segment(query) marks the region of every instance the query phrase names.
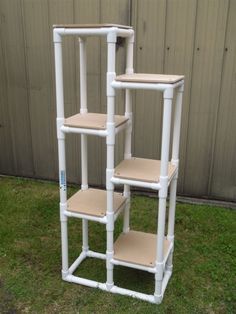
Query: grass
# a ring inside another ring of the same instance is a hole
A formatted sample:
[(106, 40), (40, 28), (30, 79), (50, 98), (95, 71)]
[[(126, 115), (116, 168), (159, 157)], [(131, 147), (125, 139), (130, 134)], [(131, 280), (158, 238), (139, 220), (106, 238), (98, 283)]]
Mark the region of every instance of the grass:
[[(235, 211), (211, 206), (178, 204), (176, 218), (176, 236), (174, 260), (174, 272), (161, 305), (155, 305), (127, 297), (107, 293), (99, 290), (68, 283), (62, 281), (60, 275), (60, 234), (58, 204), (58, 189), (57, 184), (23, 179), (0, 178), (0, 313), (134, 313), (236, 313), (235, 285), (236, 269), (236, 234)], [(155, 233), (156, 227), (156, 200), (152, 198), (134, 196), (132, 202), (131, 220), (133, 229), (146, 231)], [(122, 267), (115, 267), (115, 281), (118, 285), (143, 292), (152, 293), (154, 286), (153, 274)], [(88, 259), (81, 266), (78, 272), (81, 276), (105, 282), (105, 262), (94, 259)], [(76, 219), (69, 219), (70, 244), (70, 262), (78, 255), (81, 245), (81, 221)], [(90, 245), (92, 249), (102, 252), (105, 248), (105, 227), (97, 223), (90, 223)], [(116, 236), (121, 231), (122, 221), (120, 217), (116, 224)], [(68, 194), (72, 194), (76, 191), (76, 187), (71, 187)]]

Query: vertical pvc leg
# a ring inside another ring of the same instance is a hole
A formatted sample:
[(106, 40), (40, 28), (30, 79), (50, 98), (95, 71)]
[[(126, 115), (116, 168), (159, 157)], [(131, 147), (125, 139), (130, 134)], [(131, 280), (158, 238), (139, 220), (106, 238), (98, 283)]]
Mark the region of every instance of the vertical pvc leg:
[[(131, 148), (132, 142), (131, 144), (132, 136), (132, 99), (131, 90), (126, 90), (125, 105), (125, 115), (129, 120), (129, 124), (125, 132), (125, 144), (124, 155), (124, 159), (130, 159), (132, 155), (131, 152)], [(123, 232), (125, 233), (129, 232), (130, 228), (130, 186), (128, 185), (124, 185), (124, 195), (127, 199), (126, 201), (126, 205), (124, 211), (124, 217)]]
[[(81, 138), (81, 168), (82, 180), (81, 189), (83, 190), (87, 190), (88, 188), (88, 169), (87, 142), (87, 135), (83, 135), (82, 133)], [(87, 252), (89, 250), (88, 239), (88, 220), (86, 219), (82, 219), (82, 243), (83, 241), (82, 247), (83, 251)]]
[(172, 161), (171, 159), (172, 164), (176, 166), (177, 167), (177, 171), (175, 176), (172, 180), (170, 187), (170, 198), (169, 209), (168, 230), (167, 239), (173, 243), (173, 247), (171, 252), (168, 258), (166, 268), (167, 266), (167, 270), (172, 271), (173, 265), (173, 260), (174, 238), (175, 215), (176, 206), (176, 202), (177, 182), (178, 176), (179, 154), (179, 150), (180, 134), (181, 124), (182, 102), (182, 96), (184, 88), (184, 86), (180, 86), (177, 93), (174, 120), (173, 136), (172, 155)]
[(162, 139), (161, 158), (160, 181), (161, 188), (159, 191), (159, 204), (158, 219), (157, 242), (157, 253), (156, 262), (157, 272), (155, 275), (155, 291), (154, 295), (157, 302), (159, 302), (162, 298), (162, 285), (164, 269), (164, 245), (165, 225), (166, 205), (166, 201), (168, 189), (168, 168), (169, 148), (170, 138), (171, 120), (171, 116), (173, 93), (173, 89), (168, 89), (164, 91), (164, 107), (163, 116)]
[[(87, 109), (87, 63), (86, 42), (86, 38), (79, 38), (80, 50), (80, 114), (86, 114), (88, 110)], [(88, 160), (87, 135), (83, 134), (81, 136), (81, 172), (82, 176), (81, 181), (81, 190), (88, 190)], [(82, 223), (82, 237), (83, 241), (82, 248), (86, 253), (89, 249), (88, 240), (88, 220), (83, 218)]]
[(59, 137), (58, 142), (58, 146), (59, 164), (60, 186), (60, 211), (61, 233), (61, 239), (62, 261), (62, 275), (63, 279), (67, 276), (68, 272), (68, 239), (67, 216), (64, 215), (64, 211), (66, 210), (67, 206), (67, 197), (66, 180), (65, 159), (65, 139)]
[[(131, 148), (132, 142), (132, 94), (131, 90), (126, 89), (125, 94), (125, 115), (129, 120), (129, 125), (125, 132), (125, 140), (124, 159), (130, 159), (132, 156)], [(126, 56), (126, 74), (131, 74), (134, 72), (133, 65), (133, 58), (134, 38), (134, 34), (126, 39), (126, 49), (127, 53)], [(130, 186), (128, 185), (124, 185), (124, 195), (127, 199), (126, 201), (126, 205), (124, 211), (124, 215), (123, 232), (125, 233), (129, 232), (130, 228)]]
[[(172, 242), (174, 242), (174, 230), (175, 216), (176, 200), (177, 182), (177, 176), (175, 176), (172, 180), (171, 184), (170, 185), (170, 195), (169, 208), (168, 227), (168, 232), (167, 239)], [(169, 256), (166, 264), (167, 270), (172, 271), (173, 265), (172, 266), (173, 254), (173, 248), (172, 251)]]
[(116, 37), (116, 33), (112, 31), (107, 35), (108, 52), (107, 59), (107, 128), (108, 134), (106, 139), (107, 149), (107, 161), (106, 178), (107, 200), (107, 213), (106, 211), (107, 219), (106, 229), (107, 231), (107, 244), (106, 257), (107, 279), (106, 284), (108, 291), (114, 286), (113, 275), (113, 265), (111, 262), (114, 253), (113, 249), (114, 233), (114, 209), (113, 205), (114, 193), (114, 186), (111, 180), (114, 173), (114, 161), (115, 129), (114, 117), (115, 109), (115, 90), (111, 87), (111, 83), (114, 79), (116, 75), (115, 70), (115, 61)]
[(61, 36), (54, 29), (54, 40), (55, 62), (55, 67), (56, 89), (57, 118), (57, 127), (58, 149), (59, 168), (60, 194), (60, 210), (61, 232), (61, 239), (62, 261), (62, 276), (64, 280), (68, 273), (68, 238), (67, 221), (67, 217), (63, 214), (67, 207), (67, 200), (66, 177), (66, 169), (65, 146), (65, 134), (60, 130), (64, 122), (64, 104), (63, 81), (63, 75), (62, 52), (62, 43)]

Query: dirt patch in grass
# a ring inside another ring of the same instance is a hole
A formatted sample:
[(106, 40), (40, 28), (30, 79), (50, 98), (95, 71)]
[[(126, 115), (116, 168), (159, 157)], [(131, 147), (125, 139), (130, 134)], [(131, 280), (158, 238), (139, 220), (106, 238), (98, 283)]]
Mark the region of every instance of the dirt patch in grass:
[(20, 312), (16, 309), (14, 304), (15, 302), (13, 295), (7, 290), (2, 279), (0, 277), (0, 313), (3, 314), (16, 314)]

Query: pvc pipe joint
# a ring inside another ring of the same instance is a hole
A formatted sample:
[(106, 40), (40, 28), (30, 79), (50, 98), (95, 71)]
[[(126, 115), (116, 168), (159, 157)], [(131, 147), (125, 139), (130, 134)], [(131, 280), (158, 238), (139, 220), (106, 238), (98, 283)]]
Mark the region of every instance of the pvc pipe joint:
[(56, 43), (61, 43), (62, 42), (62, 38), (60, 34), (58, 33), (58, 29), (54, 29), (53, 32), (53, 42)]
[(61, 127), (63, 126), (64, 122), (64, 118), (58, 118), (56, 119), (57, 129), (57, 138), (60, 139), (65, 139), (65, 134), (62, 132)]
[(107, 35), (107, 43), (116, 43), (117, 41), (117, 28), (113, 27), (112, 27)]
[(106, 189), (109, 190), (114, 190), (114, 186), (111, 180), (114, 174), (114, 169), (108, 169), (107, 167), (106, 172)]
[(174, 89), (172, 87), (168, 87), (170, 88), (165, 89), (163, 94), (163, 98), (166, 99), (173, 99), (173, 97)]
[(114, 72), (107, 72), (107, 96), (110, 97), (114, 97), (115, 95), (115, 90), (111, 85), (111, 84), (114, 80), (116, 76), (116, 73)]

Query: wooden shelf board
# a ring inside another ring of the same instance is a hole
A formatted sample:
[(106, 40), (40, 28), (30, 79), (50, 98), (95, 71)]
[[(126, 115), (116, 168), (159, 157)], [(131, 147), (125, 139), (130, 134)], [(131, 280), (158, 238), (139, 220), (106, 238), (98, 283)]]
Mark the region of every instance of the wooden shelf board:
[[(94, 189), (90, 188), (87, 190), (81, 190), (74, 194), (67, 202), (67, 210), (73, 212), (89, 215), (99, 217), (104, 217), (106, 214), (106, 202), (107, 192), (104, 190)], [(119, 193), (114, 193), (114, 211), (117, 212), (124, 203), (126, 199)]]
[[(161, 163), (160, 160), (154, 160), (150, 159), (138, 158), (132, 157), (134, 158), (124, 160), (115, 168), (114, 177), (126, 179), (130, 180), (141, 181), (152, 183), (157, 183), (159, 182), (160, 172), (160, 167)], [(169, 179), (171, 179), (173, 175), (176, 168), (175, 166), (170, 163), (169, 164), (168, 171), (168, 175)]]
[[(106, 114), (94, 113), (86, 113), (84, 114), (77, 114), (72, 116), (65, 119), (64, 125), (66, 126), (78, 128), (94, 129), (101, 130), (105, 130), (106, 128), (106, 122), (107, 116)], [(124, 116), (119, 115), (115, 115), (115, 127), (117, 127), (121, 125), (127, 121), (128, 119)]]
[(129, 29), (133, 28), (131, 26), (115, 24), (103, 23), (105, 24), (59, 24), (53, 25), (53, 28), (108, 28), (115, 27), (125, 29)]
[(184, 76), (182, 75), (175, 75), (155, 74), (135, 73), (133, 74), (125, 74), (117, 76), (115, 80), (118, 81), (124, 82), (139, 83), (156, 83), (173, 84), (179, 81), (184, 79)]
[[(114, 259), (126, 262), (145, 266), (150, 267), (155, 267), (156, 255), (156, 246), (157, 236), (154, 234), (146, 233), (138, 231), (129, 231), (127, 234), (123, 233), (119, 236), (114, 245)], [(169, 245), (170, 247), (170, 242), (165, 239), (164, 244), (164, 257), (168, 253)]]

